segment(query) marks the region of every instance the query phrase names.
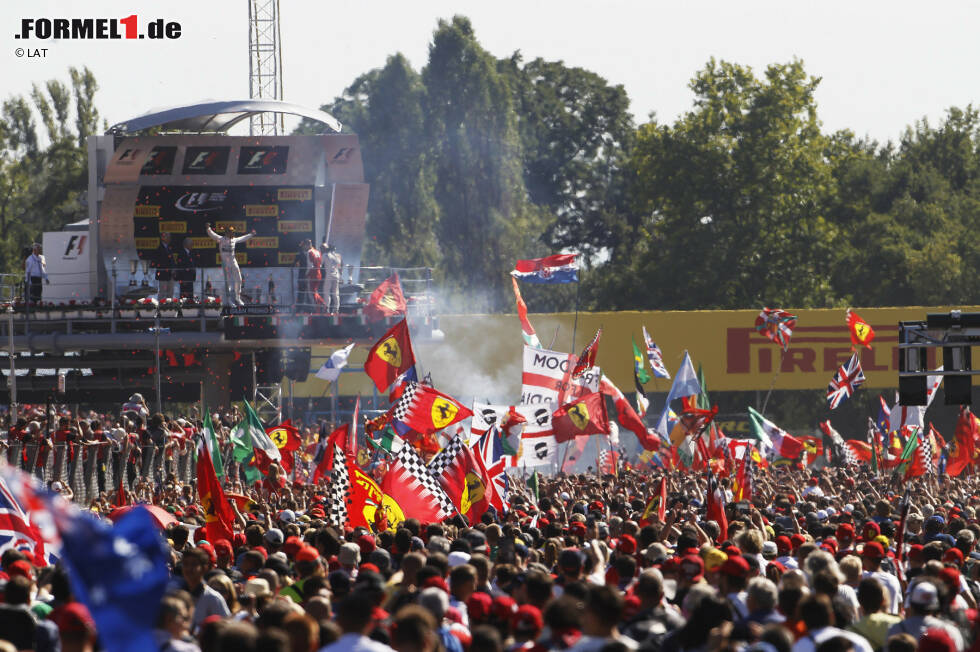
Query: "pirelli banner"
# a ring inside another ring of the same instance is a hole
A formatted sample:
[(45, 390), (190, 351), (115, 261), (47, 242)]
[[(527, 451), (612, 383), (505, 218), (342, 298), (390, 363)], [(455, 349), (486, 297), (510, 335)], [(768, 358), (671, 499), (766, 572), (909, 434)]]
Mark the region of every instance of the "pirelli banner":
[[(467, 378), (490, 378), (494, 381), (475, 383), (480, 391), (474, 398), (457, 391), (455, 398), (507, 405), (525, 403), (532, 406), (553, 404), (558, 391), (569, 386), (566, 377), (568, 351), (580, 352), (601, 325), (603, 332), (596, 361), (603, 371), (625, 394), (633, 393), (632, 338), (641, 346), (643, 325), (662, 349), (665, 365), (674, 376), (687, 349), (696, 367), (702, 365), (709, 391), (767, 390), (775, 378), (775, 390), (825, 390), (838, 367), (852, 355), (844, 308), (801, 310), (785, 307), (799, 318), (786, 354), (753, 327), (760, 310), (716, 311), (634, 311), (579, 313), (575, 349), (570, 341), (575, 319), (574, 313), (530, 313), (529, 318), (543, 342), (551, 343), (551, 353), (523, 346), (517, 315), (440, 315), (438, 324), (445, 337), (439, 342), (414, 341), (416, 356), (422, 360), (465, 359), (466, 364), (432, 364), (431, 371), (436, 387), (465, 387)], [(947, 313), (956, 307), (965, 312), (980, 312), (980, 306), (942, 306), (938, 307), (855, 308), (856, 312), (874, 328), (876, 335), (871, 349), (862, 349), (860, 355), (868, 389), (881, 390), (898, 388), (898, 322), (924, 320), (928, 313)], [(370, 394), (373, 386), (364, 374), (344, 373), (339, 382), (341, 395)], [(322, 396), (325, 382), (311, 375), (308, 382), (297, 385), (297, 396)], [(653, 397), (669, 391), (671, 380), (653, 379), (644, 387)], [(341, 342), (333, 346), (313, 348), (315, 370)], [(929, 350), (930, 369), (941, 364), (941, 349)], [(362, 363), (364, 352), (357, 346), (348, 361), (352, 367)], [(595, 377), (582, 376), (591, 389)], [(980, 359), (980, 350), (973, 350), (974, 360)], [(470, 370), (461, 378), (459, 368)]]
[(195, 186), (141, 186), (134, 210), (133, 218), (136, 248), (140, 258), (153, 260), (162, 232), (170, 233), (172, 246), (178, 247), (185, 238), (189, 238), (198, 267), (213, 267), (220, 264), (216, 243), (205, 234), (208, 222), (216, 232), (223, 233), (233, 229), (238, 236), (255, 230), (257, 235), (235, 252), (242, 267), (273, 267), (293, 264), (300, 241), (307, 239), (315, 240), (314, 187), (275, 187), (245, 186), (211, 187), (205, 190)]
[[(213, 268), (219, 265), (215, 244), (206, 237), (205, 226), (209, 221), (218, 233), (233, 228), (238, 235), (254, 230), (258, 235), (235, 252), (243, 269), (293, 266), (300, 242), (308, 238), (318, 245), (326, 238), (340, 251), (344, 264), (359, 268), (364, 235), (368, 193), (357, 135), (335, 134), (309, 136), (252, 137), (180, 134), (123, 138), (116, 142), (104, 175), (105, 195), (100, 207), (97, 226), (100, 251), (108, 269), (111, 257), (153, 259), (162, 232), (170, 232), (172, 246), (178, 247), (185, 237), (190, 239), (198, 268)], [(246, 283), (266, 285), (264, 275), (252, 273)]]

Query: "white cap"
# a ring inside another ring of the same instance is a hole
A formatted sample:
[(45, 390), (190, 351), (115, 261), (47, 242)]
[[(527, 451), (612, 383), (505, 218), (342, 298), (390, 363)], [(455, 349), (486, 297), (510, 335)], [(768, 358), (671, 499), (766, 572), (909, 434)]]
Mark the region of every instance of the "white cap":
[(471, 554), (461, 551), (451, 551), (448, 556), (448, 565), (451, 567), (456, 567), (468, 563), (471, 557)]

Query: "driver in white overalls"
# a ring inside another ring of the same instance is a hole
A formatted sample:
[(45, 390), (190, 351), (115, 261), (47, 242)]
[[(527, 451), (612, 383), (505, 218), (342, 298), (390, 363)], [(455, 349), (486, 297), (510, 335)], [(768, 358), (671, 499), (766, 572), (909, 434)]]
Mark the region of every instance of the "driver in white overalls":
[(224, 301), (226, 305), (244, 306), (240, 296), (243, 281), (240, 269), (235, 256), (235, 248), (237, 244), (244, 242), (255, 236), (257, 232), (253, 229), (249, 234), (234, 238), (234, 228), (229, 228), (226, 235), (219, 235), (212, 230), (209, 222), (206, 226), (207, 235), (218, 243), (218, 247), (221, 257), (225, 283)]

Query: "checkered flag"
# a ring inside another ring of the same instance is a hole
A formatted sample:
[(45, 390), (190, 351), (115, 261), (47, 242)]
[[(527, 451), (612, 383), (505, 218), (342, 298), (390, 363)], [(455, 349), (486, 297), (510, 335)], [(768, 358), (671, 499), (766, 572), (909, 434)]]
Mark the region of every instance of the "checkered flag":
[(930, 473), (935, 474), (936, 470), (933, 464), (933, 443), (932, 430), (931, 427), (927, 434), (924, 429), (919, 431), (920, 438), (918, 448), (921, 451), (923, 464), (926, 473)]
[(419, 383), (412, 381), (405, 384), (402, 394), (398, 402), (393, 409), (392, 415), (393, 419), (404, 422), (414, 400), (416, 392), (417, 394)]
[(327, 493), (326, 518), (331, 524), (341, 528), (346, 526), (348, 518), (348, 503), (351, 495), (350, 480), (346, 456), (340, 447), (334, 444), (333, 454), (334, 458)]
[(438, 478), (444, 473), (445, 469), (452, 465), (458, 456), (462, 449), (463, 445), (460, 437), (456, 434), (444, 448), (437, 453), (430, 462), (428, 468), (430, 473), (433, 477)]
[(439, 518), (444, 519), (449, 517), (457, 512), (452, 501), (439, 484), (435, 477), (412, 446), (403, 446), (396, 456), (396, 464), (402, 468), (400, 470), (409, 476), (410, 480), (415, 480), (428, 495), (427, 498), (434, 499), (438, 505), (441, 512)]

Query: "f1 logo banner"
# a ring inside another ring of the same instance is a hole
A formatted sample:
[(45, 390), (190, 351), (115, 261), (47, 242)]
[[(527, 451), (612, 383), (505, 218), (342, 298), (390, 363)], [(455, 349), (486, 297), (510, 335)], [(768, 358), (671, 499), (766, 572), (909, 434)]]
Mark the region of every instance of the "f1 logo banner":
[(226, 171), (231, 147), (223, 146), (213, 147), (187, 147), (185, 152), (182, 173), (186, 175), (224, 175)]
[(237, 170), (238, 174), (285, 174), (289, 147), (285, 146), (271, 146), (261, 147), (243, 146), (240, 150)]

